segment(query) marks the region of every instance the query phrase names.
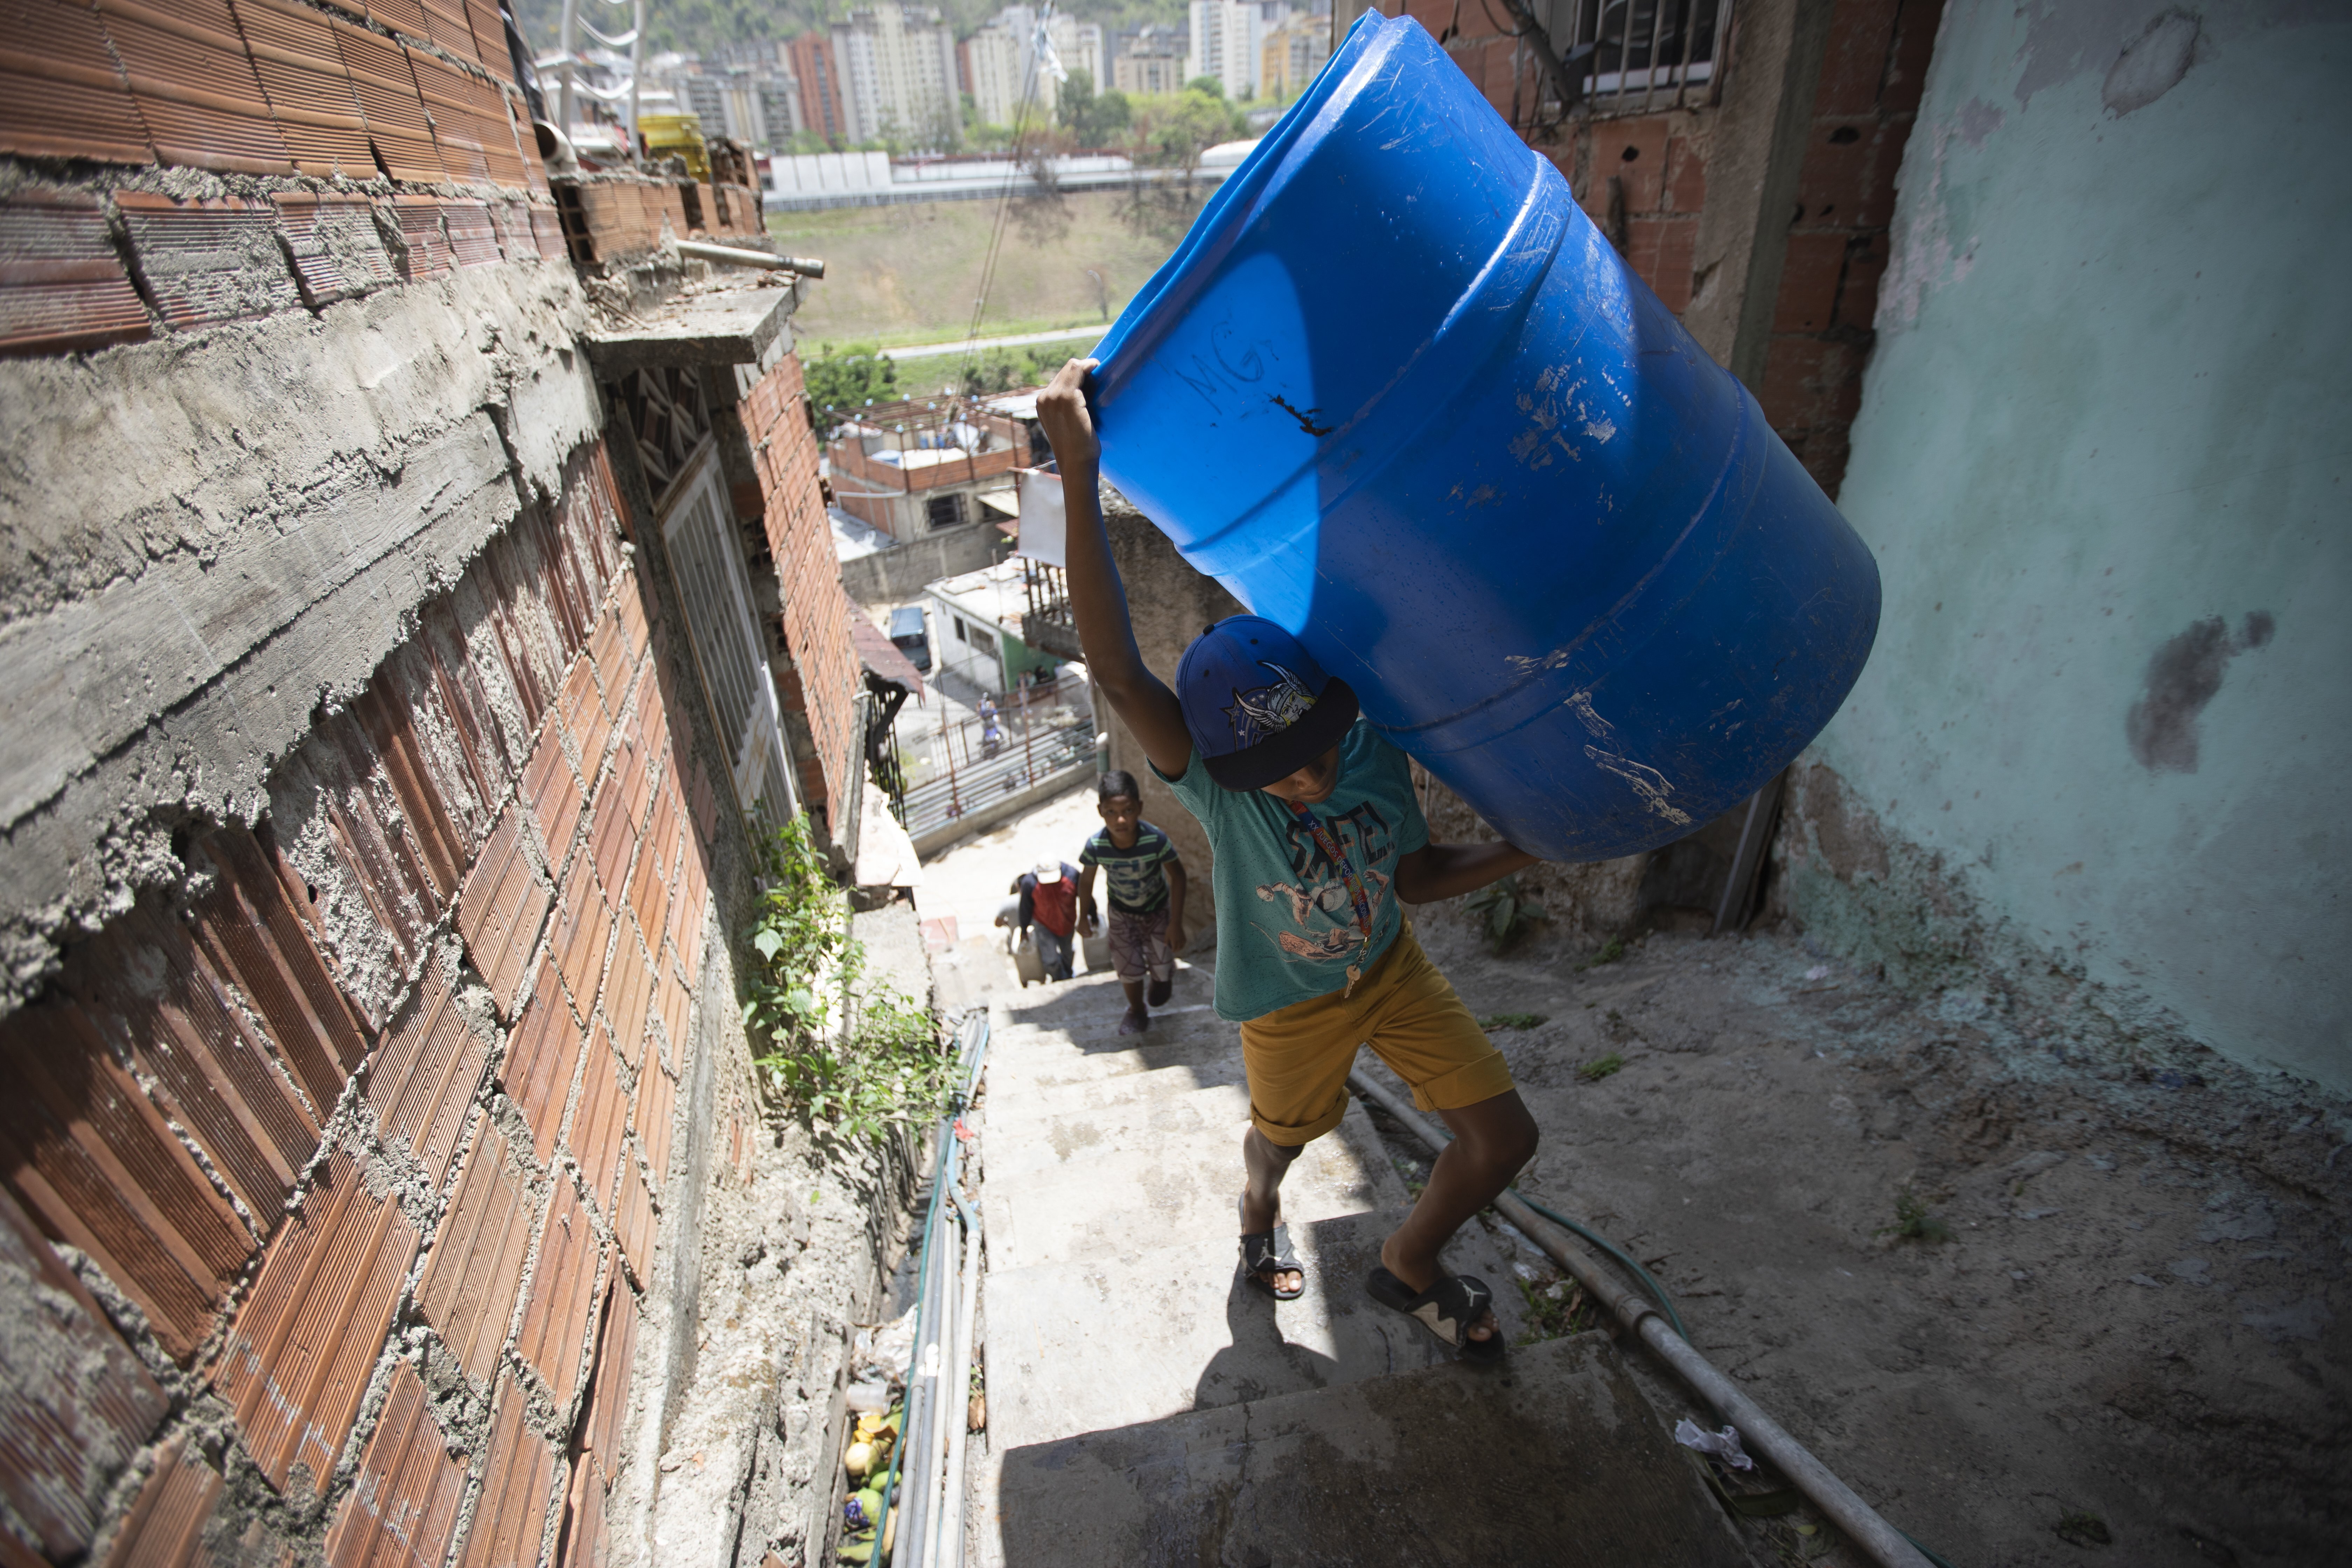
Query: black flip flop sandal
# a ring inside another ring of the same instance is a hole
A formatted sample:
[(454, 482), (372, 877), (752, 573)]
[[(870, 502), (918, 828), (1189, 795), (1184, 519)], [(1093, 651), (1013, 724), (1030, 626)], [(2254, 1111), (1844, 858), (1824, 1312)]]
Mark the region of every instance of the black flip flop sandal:
[(1478, 1278), (1465, 1275), (1443, 1276), (1425, 1291), (1416, 1293), (1385, 1267), (1376, 1266), (1366, 1280), (1366, 1291), (1376, 1302), (1407, 1315), (1467, 1361), (1490, 1362), (1501, 1359), (1507, 1350), (1498, 1320), (1496, 1332), (1484, 1340), (1469, 1338), (1467, 1331), (1493, 1304), (1493, 1291)]
[[(1277, 1224), (1271, 1231), (1242, 1235), (1240, 1241), (1243, 1273), (1249, 1283), (1278, 1300), (1294, 1300), (1304, 1294), (1303, 1266), (1288, 1243), (1286, 1225)], [(1302, 1278), (1299, 1286), (1287, 1291), (1278, 1289), (1265, 1278), (1268, 1272), (1277, 1273), (1297, 1270)]]

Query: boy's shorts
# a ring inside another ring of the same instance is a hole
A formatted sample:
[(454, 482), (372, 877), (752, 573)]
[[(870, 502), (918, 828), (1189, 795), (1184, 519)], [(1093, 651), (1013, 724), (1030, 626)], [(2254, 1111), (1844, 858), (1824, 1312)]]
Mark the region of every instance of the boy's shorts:
[(1243, 1024), (1241, 1031), (1254, 1124), (1268, 1140), (1284, 1148), (1301, 1145), (1338, 1126), (1348, 1104), (1346, 1079), (1360, 1044), (1369, 1047), (1412, 1089), (1415, 1106), (1423, 1110), (1458, 1110), (1509, 1091), (1515, 1087), (1509, 1069), (1442, 973), (1427, 959), (1407, 922), (1388, 950), (1358, 984), (1351, 998), (1337, 992), (1290, 1005)]
[(1114, 908), (1108, 910), (1107, 933), (1112, 965), (1118, 979), (1124, 983), (1140, 982), (1147, 977), (1162, 984), (1172, 980), (1176, 960), (1167, 939), (1170, 910), (1164, 903), (1159, 910), (1140, 914)]

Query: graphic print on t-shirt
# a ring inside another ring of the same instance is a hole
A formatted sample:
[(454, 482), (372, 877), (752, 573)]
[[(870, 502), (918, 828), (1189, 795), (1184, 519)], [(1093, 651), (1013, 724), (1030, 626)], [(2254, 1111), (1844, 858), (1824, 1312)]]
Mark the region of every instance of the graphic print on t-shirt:
[[(1255, 889), (1260, 900), (1285, 909), (1297, 931), (1268, 931), (1284, 954), (1311, 962), (1347, 961), (1363, 941), (1341, 868), (1331, 862), (1308, 829), (1295, 821), (1287, 825), (1286, 847), (1296, 881), (1261, 884)], [(1375, 868), (1393, 851), (1394, 831), (1374, 801), (1365, 800), (1324, 821), (1325, 827), (1364, 885), (1376, 908), (1386, 899), (1391, 879)]]

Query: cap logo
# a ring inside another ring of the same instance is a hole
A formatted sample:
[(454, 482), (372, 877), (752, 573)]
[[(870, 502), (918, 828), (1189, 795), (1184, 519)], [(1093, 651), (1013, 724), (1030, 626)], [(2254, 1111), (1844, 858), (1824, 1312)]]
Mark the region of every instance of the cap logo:
[(1274, 682), (1245, 691), (1233, 690), (1234, 704), (1224, 711), (1233, 727), (1234, 750), (1249, 747), (1292, 727), (1314, 707), (1318, 698), (1296, 673), (1279, 665), (1261, 659), (1259, 667), (1275, 674)]

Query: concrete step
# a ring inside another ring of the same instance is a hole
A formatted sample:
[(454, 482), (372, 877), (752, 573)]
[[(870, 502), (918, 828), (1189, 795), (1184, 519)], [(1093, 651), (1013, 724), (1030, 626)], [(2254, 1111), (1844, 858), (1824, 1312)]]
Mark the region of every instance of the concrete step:
[(1203, 1033), (1192, 1037), (1151, 1037), (1148, 1045), (1088, 1049), (1066, 1044), (1057, 1055), (1013, 1058), (999, 1064), (992, 1058), (988, 1070), (992, 1090), (1022, 1100), (1045, 1089), (1100, 1081), (1171, 1067), (1191, 1067), (1223, 1073), (1241, 1071), (1241, 1045), (1236, 1033)]
[(991, 1126), (1014, 1135), (1072, 1116), (1105, 1112), (1141, 1101), (1164, 1101), (1191, 1093), (1245, 1085), (1245, 1077), (1238, 1055), (1219, 1062), (1151, 1068), (1138, 1072), (1044, 1088), (1010, 1087), (1000, 1092), (992, 1079), (980, 1109)]
[[(1189, 1411), (1376, 1377), (1454, 1359), (1421, 1327), (1365, 1297), (1361, 1284), (1404, 1210), (1400, 1207), (1292, 1225), (1290, 1236), (1306, 1271), (1307, 1294), (1279, 1304), (1242, 1279), (1233, 1235), (1198, 1237), (1118, 1256), (989, 1272), (985, 1288), (992, 1442), (1013, 1447), (1140, 1423)], [(1496, 1310), (1509, 1336), (1521, 1330), (1520, 1299), (1495, 1240), (1473, 1224), (1447, 1252), (1448, 1267), (1483, 1278), (1504, 1297)]]
[(1102, 1103), (1071, 1102), (1045, 1112), (991, 1101), (984, 1124), (987, 1177), (992, 1184), (1068, 1168), (1150, 1142), (1223, 1142), (1239, 1156), (1239, 1141), (1248, 1117), (1249, 1094), (1244, 1083), (1197, 1085), (1188, 1069), (1164, 1069), (1160, 1072), (1131, 1075), (1114, 1083), (1152, 1079), (1159, 1092)]
[[(1140, 1249), (1190, 1238), (1231, 1237), (1237, 1234), (1236, 1202), (1243, 1180), (1237, 1121), (1224, 1135), (1187, 1141), (1149, 1141), (1060, 1170), (1042, 1170), (1002, 1178), (991, 1168), (986, 1182), (988, 1243), (992, 1271), (1071, 1260), (1090, 1261), (1129, 1256)], [(1284, 1182), (1285, 1215), (1294, 1224), (1402, 1205), (1402, 1186), (1360, 1106), (1351, 1105), (1339, 1130), (1307, 1145)]]
[(973, 1554), (982, 1564), (1113, 1563), (1122, 1568), (1191, 1568), (1196, 1564), (1293, 1568), (1439, 1568), (1541, 1563), (1564, 1568), (1756, 1568), (1728, 1522), (1602, 1335), (1595, 1333), (1514, 1351), (1503, 1369), (1448, 1363), (1005, 1450), (980, 1523), (996, 1526)]

